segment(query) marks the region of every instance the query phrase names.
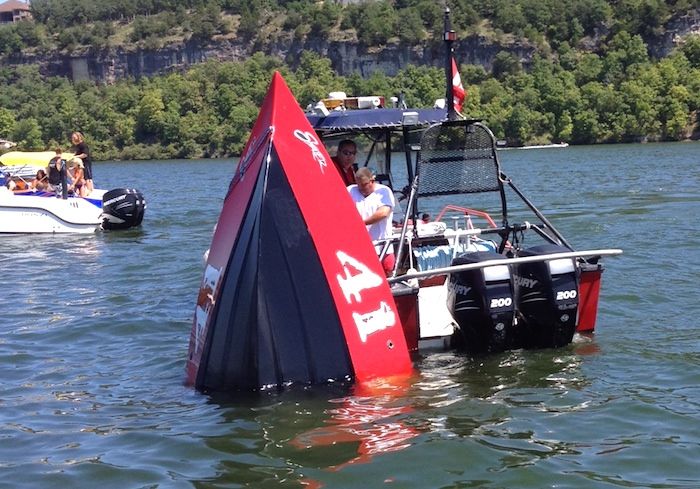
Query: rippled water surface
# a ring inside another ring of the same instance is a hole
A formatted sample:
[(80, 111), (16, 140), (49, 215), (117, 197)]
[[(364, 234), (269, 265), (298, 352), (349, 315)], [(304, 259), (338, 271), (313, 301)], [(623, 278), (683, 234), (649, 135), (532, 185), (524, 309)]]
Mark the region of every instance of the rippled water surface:
[(517, 351), (474, 360), (454, 353), (431, 353), (418, 360), (415, 378), (354, 389), (326, 388), (233, 400), (204, 396), (183, 385), (187, 343), (203, 261), (233, 167), (230, 161), (97, 163), (95, 174), (101, 187), (139, 186), (150, 203), (142, 230), (84, 236), (0, 236), (0, 480), (0, 488), (237, 488), (241, 487), (352, 488), (513, 488), (700, 487), (700, 311), (696, 284), (700, 267), (700, 143), (602, 146), (501, 152), (502, 165), (516, 183), (578, 248), (624, 248), (624, 256), (607, 259), (596, 334), (557, 350)]

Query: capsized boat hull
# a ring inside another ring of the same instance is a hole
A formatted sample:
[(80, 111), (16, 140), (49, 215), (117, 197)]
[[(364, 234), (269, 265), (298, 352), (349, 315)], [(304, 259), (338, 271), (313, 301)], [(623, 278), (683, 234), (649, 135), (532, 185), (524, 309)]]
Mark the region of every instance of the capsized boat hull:
[(280, 74), (276, 73), (229, 187), (209, 251), (194, 316), (186, 370), (188, 383), (203, 391), (228, 391), (276, 388), (291, 384), (316, 384), (337, 381), (362, 381), (377, 377), (410, 373), (412, 366), (394, 300), (368, 233), (331, 161)]

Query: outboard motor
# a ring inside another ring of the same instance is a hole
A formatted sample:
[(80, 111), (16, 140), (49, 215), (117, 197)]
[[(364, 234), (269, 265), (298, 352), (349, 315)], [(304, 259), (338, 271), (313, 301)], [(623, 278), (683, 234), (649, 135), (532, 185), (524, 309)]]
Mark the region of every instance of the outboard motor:
[[(497, 265), (449, 274), (447, 306), (459, 327), (452, 336), (453, 345), (475, 353), (503, 351), (514, 347), (516, 342), (515, 305), (513, 285), (509, 265)], [(503, 259), (502, 255), (493, 252), (482, 251), (462, 254), (452, 261), (452, 266), (483, 262), (488, 260)]]
[[(573, 258), (558, 259), (554, 258), (546, 261), (518, 264), (514, 269), (515, 292), (518, 310), (524, 323), (523, 328), (525, 347), (538, 348), (558, 347), (571, 343), (576, 326), (578, 307), (578, 282), (575, 262)], [(566, 252), (571, 251), (558, 245), (548, 244), (529, 248), (521, 251), (518, 256), (524, 257)]]
[(133, 189), (120, 188), (111, 190), (105, 193), (103, 197), (103, 221), (102, 228), (108, 230), (112, 230), (125, 229), (140, 225), (143, 219), (146, 206), (145, 200), (140, 191)]

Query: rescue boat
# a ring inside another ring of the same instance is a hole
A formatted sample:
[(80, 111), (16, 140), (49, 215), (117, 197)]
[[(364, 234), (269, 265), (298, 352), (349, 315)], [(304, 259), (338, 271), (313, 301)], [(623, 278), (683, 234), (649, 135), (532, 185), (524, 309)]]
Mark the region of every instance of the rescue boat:
[[(431, 109), (407, 109), (399, 102), (388, 108), (381, 97), (347, 97), (337, 92), (302, 112), (280, 75), (276, 73), (229, 188), (208, 255), (194, 314), (187, 365), (187, 381), (201, 391), (253, 390), (339, 381), (357, 382), (411, 372), (411, 359), (422, 350), (436, 348), (458, 349), (477, 355), (513, 349), (561, 347), (571, 342), (575, 334), (594, 331), (603, 269), (602, 258), (623, 253), (618, 249), (576, 250), (506, 174), (499, 161), (495, 136), (482, 121), (461, 117), (450, 103)], [(361, 166), (373, 166), (376, 179), (391, 188), (404, 209), (391, 238), (373, 243), (326, 149), (351, 137), (367, 156)], [(453, 70), (451, 42), (455, 39), (446, 22), (445, 39), (448, 45), (446, 100), (453, 101)], [(393, 270), (386, 277), (380, 261), (391, 247), (397, 252)], [(530, 216), (516, 222), (510, 211), (513, 198), (520, 202), (517, 208)], [(396, 150), (404, 154), (403, 168), (394, 163)], [(426, 210), (437, 216), (424, 223)]]

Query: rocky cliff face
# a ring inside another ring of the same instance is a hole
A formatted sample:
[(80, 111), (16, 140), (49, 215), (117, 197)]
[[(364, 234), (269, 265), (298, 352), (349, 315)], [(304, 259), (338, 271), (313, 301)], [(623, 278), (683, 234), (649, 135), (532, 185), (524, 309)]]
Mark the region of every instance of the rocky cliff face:
[[(86, 80), (109, 84), (127, 77), (137, 78), (184, 70), (190, 66), (208, 60), (231, 61), (241, 61), (253, 54), (252, 48), (239, 41), (218, 42), (203, 46), (193, 43), (184, 43), (157, 50), (143, 50), (129, 51), (119, 48), (98, 52), (89, 52), (79, 55), (62, 56), (58, 54), (46, 56), (21, 56), (8, 61), (12, 64), (39, 64), (43, 74), (50, 76), (65, 76), (75, 81)], [(279, 56), (294, 68), (302, 50), (311, 50), (329, 58), (335, 71), (341, 75), (348, 75), (355, 72), (368, 76), (378, 71), (391, 76), (410, 65), (444, 66), (443, 47), (441, 43), (427, 44), (419, 46), (391, 45), (380, 48), (367, 48), (354, 42), (329, 42), (311, 40), (304, 42), (280, 43), (272, 44), (265, 49), (266, 54)], [(477, 36), (458, 41), (455, 45), (455, 54), (460, 63), (479, 64), (489, 70), (497, 53), (503, 50), (510, 51), (526, 65), (535, 53), (534, 48), (526, 45), (518, 45), (505, 47), (490, 43)]]
[[(86, 80), (108, 84), (127, 77), (137, 78), (184, 70), (193, 65), (208, 60), (231, 61), (241, 61), (252, 55), (254, 47), (237, 40), (226, 40), (203, 46), (193, 43), (183, 43), (156, 50), (129, 50), (117, 48), (101, 52), (90, 52), (80, 55), (21, 56), (5, 61), (10, 64), (37, 63), (45, 75), (68, 77), (75, 81)], [(335, 71), (343, 76), (356, 72), (366, 77), (378, 71), (391, 76), (409, 65), (443, 66), (443, 46), (441, 42), (423, 44), (419, 46), (393, 45), (367, 48), (355, 42), (332, 42), (310, 39), (305, 41), (271, 42), (263, 50), (266, 54), (282, 57), (293, 69), (302, 50), (311, 50), (329, 58)], [(472, 36), (455, 42), (455, 57), (460, 63), (482, 65), (487, 71), (491, 70), (496, 55), (502, 50), (515, 55), (526, 67), (535, 53), (535, 47), (526, 44), (498, 45), (481, 36)], [(672, 20), (661, 37), (648, 43), (650, 54), (657, 58), (664, 57), (675, 47), (682, 37), (690, 33), (700, 33), (700, 9)]]

